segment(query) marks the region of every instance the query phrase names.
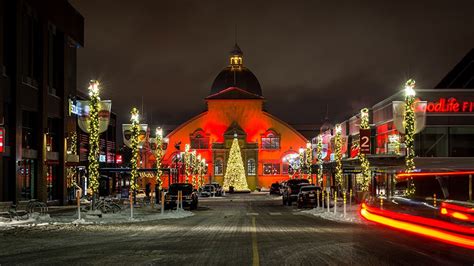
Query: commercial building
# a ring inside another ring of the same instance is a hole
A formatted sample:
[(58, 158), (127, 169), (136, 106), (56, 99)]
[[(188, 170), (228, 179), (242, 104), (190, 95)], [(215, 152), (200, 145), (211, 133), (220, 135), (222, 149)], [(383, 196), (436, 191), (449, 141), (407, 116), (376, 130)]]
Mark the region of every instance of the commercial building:
[(0, 125), (2, 133), (0, 155), (0, 201), (11, 201), (37, 199), (54, 204), (63, 204), (68, 196), (65, 177), (67, 159), (66, 152), (68, 146), (66, 140), (76, 129), (76, 118), (69, 114), (69, 98), (76, 95), (76, 66), (77, 48), (84, 46), (84, 19), (67, 1), (49, 0), (40, 1), (28, 0), (0, 0)]
[[(464, 200), (472, 197), (472, 177), (468, 173), (474, 169), (474, 48), (448, 73), (434, 89), (416, 88), (416, 97), (421, 101), (426, 101), (425, 114), (425, 127), (415, 136), (416, 172), (431, 172), (434, 177), (436, 172), (456, 172), (456, 181), (451, 181), (452, 190), (458, 191), (453, 197)], [(400, 92), (378, 103), (371, 107), (369, 113), (371, 128), (371, 151), (368, 157), (373, 175), (372, 194), (394, 193), (395, 176), (405, 170), (404, 158), (403, 135), (398, 132), (395, 124), (394, 105), (395, 101), (404, 101), (404, 91)], [(358, 158), (359, 146), (359, 135), (360, 115), (358, 114), (341, 123), (343, 142), (343, 169), (347, 188), (358, 189), (355, 180), (360, 172), (360, 162)], [(327, 151), (325, 158), (326, 178), (330, 183), (334, 185), (334, 127), (328, 127), (323, 130), (324, 140)], [(418, 185), (417, 192), (419, 196), (426, 196), (433, 193), (432, 189), (423, 190), (422, 185)], [(467, 174), (461, 176), (462, 171)], [(442, 194), (441, 190), (438, 195)]]

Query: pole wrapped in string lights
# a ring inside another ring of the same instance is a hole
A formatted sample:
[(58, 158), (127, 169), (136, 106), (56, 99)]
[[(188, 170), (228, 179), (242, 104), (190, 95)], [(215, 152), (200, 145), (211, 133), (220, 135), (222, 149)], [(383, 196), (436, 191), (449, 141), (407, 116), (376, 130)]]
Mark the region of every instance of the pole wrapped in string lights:
[[(415, 89), (416, 84), (415, 80), (409, 79), (405, 84), (405, 105), (404, 128), (405, 132), (404, 141), (406, 149), (405, 164), (406, 167), (405, 172), (410, 173), (414, 171), (416, 167), (414, 160), (415, 156), (414, 145), (415, 123), (415, 109), (414, 111), (415, 97), (416, 93), (414, 87)], [(415, 192), (415, 188), (412, 177), (410, 179), (407, 186), (406, 193), (407, 196), (412, 196)]]
[(305, 161), (304, 157), (305, 155), (305, 149), (301, 147), (299, 150), (298, 158), (299, 160), (298, 175), (299, 177), (297, 178), (303, 178), (304, 173)]
[(335, 157), (336, 164), (335, 175), (336, 187), (341, 187), (343, 184), (342, 162), (342, 129), (340, 124), (336, 124), (335, 129)]
[(312, 152), (312, 146), (310, 142), (307, 142), (306, 146), (305, 155), (305, 168), (308, 175), (307, 177), (310, 183), (313, 183), (312, 176), (312, 163), (313, 159)]
[(323, 159), (322, 150), (323, 138), (321, 134), (317, 136), (317, 161), (318, 165), (317, 172), (317, 184), (321, 186), (322, 188), (323, 178)]
[(191, 153), (191, 172), (192, 186), (195, 188), (197, 185), (197, 174), (198, 168), (197, 159), (197, 155), (196, 150), (193, 150)]
[[(77, 174), (77, 170), (75, 166), (70, 166), (66, 168), (67, 184), (67, 188), (71, 188), (73, 187), (75, 183), (77, 183), (75, 179)], [(77, 133), (73, 132), (68, 138), (70, 142), (70, 147), (67, 153), (73, 155), (77, 155)]]
[(185, 182), (188, 183), (189, 181), (189, 177), (191, 174), (191, 162), (190, 158), (191, 156), (189, 150), (190, 152), (190, 146), (191, 145), (187, 144), (185, 146), (185, 151), (183, 157), (185, 172)]
[(98, 183), (99, 173), (98, 169), (99, 167), (99, 157), (100, 153), (99, 140), (99, 110), (100, 106), (99, 87), (99, 82), (95, 80), (91, 80), (88, 88), (89, 92), (90, 99), (89, 104), (89, 122), (90, 120), (89, 129), (89, 152), (88, 159), (89, 163), (88, 167), (89, 181), (89, 185), (92, 196), (98, 192), (99, 182)]
[[(360, 148), (359, 147), (358, 157), (361, 164), (361, 170), (362, 178), (357, 180), (359, 184), (361, 191), (365, 192), (369, 191), (369, 186), (371, 175), (370, 167), (370, 163), (366, 157), (367, 156), (363, 153), (362, 153)], [(365, 130), (370, 129), (369, 120), (369, 109), (367, 108), (363, 108), (360, 112), (361, 121), (360, 124), (360, 129), (361, 129)]]
[(139, 112), (137, 108), (133, 108), (131, 112), (131, 147), (132, 151), (131, 166), (130, 189), (130, 193), (132, 194), (138, 187), (136, 180), (138, 176), (138, 165), (139, 161), (138, 157), (139, 149), (139, 141), (138, 139), (140, 131), (139, 118)]
[(154, 151), (154, 153), (156, 161), (156, 170), (157, 168), (156, 175), (156, 187), (157, 185), (160, 191), (162, 188), (162, 182), (161, 178), (163, 173), (161, 169), (162, 165), (163, 155), (163, 132), (162, 128), (158, 127), (157, 129), (156, 127), (156, 147)]

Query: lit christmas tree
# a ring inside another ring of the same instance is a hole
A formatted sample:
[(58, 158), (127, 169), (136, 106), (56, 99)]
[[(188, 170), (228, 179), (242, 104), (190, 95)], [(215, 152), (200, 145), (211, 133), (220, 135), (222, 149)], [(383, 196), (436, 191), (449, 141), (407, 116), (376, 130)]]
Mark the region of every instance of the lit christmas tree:
[(224, 183), (223, 187), (226, 191), (232, 186), (236, 190), (248, 190), (248, 187), (246, 179), (245, 171), (238, 141), (237, 137), (234, 138), (230, 151), (230, 153), (224, 178)]

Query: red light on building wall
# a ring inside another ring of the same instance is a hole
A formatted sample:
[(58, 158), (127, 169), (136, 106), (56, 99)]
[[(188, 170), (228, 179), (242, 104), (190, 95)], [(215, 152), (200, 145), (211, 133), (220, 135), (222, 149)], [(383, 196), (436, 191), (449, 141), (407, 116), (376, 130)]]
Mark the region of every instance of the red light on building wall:
[(117, 164), (122, 164), (122, 155), (118, 154), (116, 156), (116, 161), (115, 159), (116, 163)]
[(459, 101), (455, 98), (451, 97), (453, 98), (440, 98), (438, 101), (434, 102), (428, 102), (426, 109), (427, 112), (432, 113), (450, 113), (469, 112), (473, 112), (474, 110), (474, 102), (470, 101)]
[(5, 140), (5, 129), (2, 127), (0, 127), (0, 153), (3, 153), (4, 152)]

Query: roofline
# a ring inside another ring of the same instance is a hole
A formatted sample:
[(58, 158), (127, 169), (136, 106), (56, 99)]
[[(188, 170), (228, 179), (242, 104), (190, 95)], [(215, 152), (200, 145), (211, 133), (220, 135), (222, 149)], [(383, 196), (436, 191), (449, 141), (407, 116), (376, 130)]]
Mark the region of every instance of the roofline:
[(204, 112), (193, 117), (189, 119), (185, 122), (179, 126), (174, 129), (173, 131), (166, 135), (166, 138), (168, 138), (173, 135), (176, 131), (178, 131), (193, 121), (201, 117), (202, 116), (206, 115), (209, 112), (207, 111)]
[(300, 133), (290, 125), (284, 121), (273, 115), (265, 111), (262, 111), (262, 113), (273, 119), (274, 119), (279, 122), (291, 129), (294, 133), (307, 142), (310, 141), (307, 139)]
[[(216, 93), (210, 95), (205, 98), (207, 100), (215, 100), (210, 97), (213, 97), (235, 89), (247, 94), (258, 97), (259, 98), (254, 100), (257, 100), (264, 99), (264, 97), (257, 94), (252, 93), (247, 91), (243, 89), (238, 87), (233, 86), (225, 89)], [(252, 100), (250, 99), (242, 99), (245, 100)], [(223, 100), (221, 99), (216, 99), (219, 100)]]

